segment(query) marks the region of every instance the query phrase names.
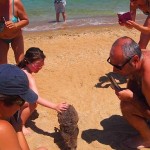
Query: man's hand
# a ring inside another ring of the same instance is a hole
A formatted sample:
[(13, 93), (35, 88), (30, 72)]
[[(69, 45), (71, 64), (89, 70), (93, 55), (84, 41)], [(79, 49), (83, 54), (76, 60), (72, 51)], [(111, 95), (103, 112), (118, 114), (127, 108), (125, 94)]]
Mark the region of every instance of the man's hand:
[(121, 101), (131, 101), (133, 98), (133, 92), (132, 91), (128, 89), (126, 89), (119, 91), (115, 91), (116, 94)]

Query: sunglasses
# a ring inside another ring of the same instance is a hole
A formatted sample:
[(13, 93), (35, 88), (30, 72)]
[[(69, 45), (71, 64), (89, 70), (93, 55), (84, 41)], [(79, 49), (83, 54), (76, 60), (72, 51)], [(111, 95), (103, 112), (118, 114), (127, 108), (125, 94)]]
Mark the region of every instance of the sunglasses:
[(44, 63), (43, 61), (37, 61), (39, 62), (35, 62), (31, 63), (33, 67), (40, 69), (43, 67)]
[(111, 63), (110, 60), (110, 56), (107, 60), (107, 62), (116, 68), (120, 70), (122, 70), (124, 66), (128, 63), (129, 63), (132, 58), (132, 57), (127, 60), (123, 65), (116, 65)]

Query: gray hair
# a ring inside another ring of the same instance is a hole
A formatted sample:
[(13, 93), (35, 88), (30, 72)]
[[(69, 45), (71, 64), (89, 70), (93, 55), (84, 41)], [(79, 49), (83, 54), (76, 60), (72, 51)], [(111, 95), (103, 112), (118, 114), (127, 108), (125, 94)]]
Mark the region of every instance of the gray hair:
[(125, 36), (123, 37), (122, 37), (115, 41), (115, 44), (114, 42), (113, 47), (117, 45), (119, 45), (117, 44), (121, 41), (119, 40), (123, 40), (124, 41), (122, 45), (121, 46), (123, 53), (123, 55), (125, 59), (129, 59), (136, 55), (140, 58), (141, 58), (142, 53), (140, 48), (138, 44), (132, 39), (129, 37)]

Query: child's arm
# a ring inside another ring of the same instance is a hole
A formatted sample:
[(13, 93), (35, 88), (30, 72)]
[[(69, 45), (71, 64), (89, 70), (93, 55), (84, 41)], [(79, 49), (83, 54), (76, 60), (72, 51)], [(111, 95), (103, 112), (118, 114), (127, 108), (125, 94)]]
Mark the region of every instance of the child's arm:
[(68, 104), (65, 102), (64, 102), (57, 104), (49, 101), (41, 97), (38, 97), (37, 103), (41, 105), (55, 110), (59, 112), (60, 112), (67, 109), (68, 108)]

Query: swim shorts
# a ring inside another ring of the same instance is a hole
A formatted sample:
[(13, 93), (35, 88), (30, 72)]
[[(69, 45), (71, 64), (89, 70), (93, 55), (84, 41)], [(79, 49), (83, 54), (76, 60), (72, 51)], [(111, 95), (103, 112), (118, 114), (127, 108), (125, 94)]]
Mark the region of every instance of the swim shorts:
[(60, 13), (65, 12), (65, 5), (64, 7), (63, 3), (55, 3), (54, 6), (55, 4), (55, 9), (56, 13)]

